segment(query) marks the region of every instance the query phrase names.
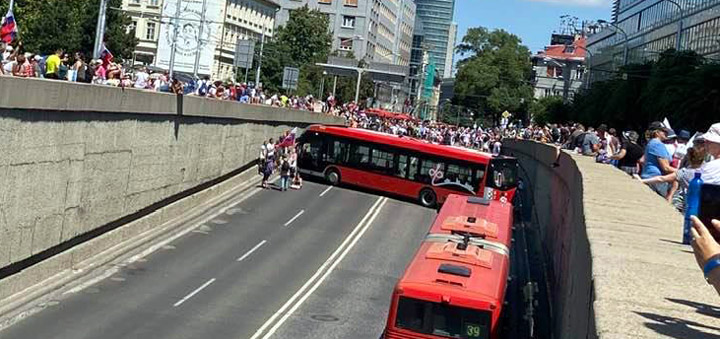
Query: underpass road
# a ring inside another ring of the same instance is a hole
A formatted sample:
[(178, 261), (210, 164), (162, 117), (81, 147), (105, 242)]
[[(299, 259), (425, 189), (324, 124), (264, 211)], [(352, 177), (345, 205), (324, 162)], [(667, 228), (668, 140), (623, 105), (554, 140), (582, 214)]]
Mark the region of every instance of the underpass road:
[(278, 338), (371, 338), (378, 337), (384, 324), (392, 288), (432, 221), (434, 211), (407, 203), (390, 200), (382, 205), (378, 196), (342, 188), (334, 188), (307, 182), (303, 190), (284, 192), (263, 190), (142, 260), (120, 267), (118, 273), (78, 292), (66, 295), (43, 310), (0, 332), (0, 338), (88, 338), (249, 338), (308, 281), (365, 221), (373, 206), (382, 206), (364, 235), (324, 281), (271, 337)]

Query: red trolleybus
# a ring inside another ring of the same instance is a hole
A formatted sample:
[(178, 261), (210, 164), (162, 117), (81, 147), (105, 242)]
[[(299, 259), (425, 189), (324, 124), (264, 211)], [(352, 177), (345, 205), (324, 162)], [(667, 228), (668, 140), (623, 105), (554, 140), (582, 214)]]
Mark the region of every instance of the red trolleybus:
[(298, 166), (301, 173), (325, 178), (328, 182), (334, 185), (345, 183), (364, 187), (419, 200), (422, 205), (430, 207), (444, 202), (448, 194), (478, 195), (505, 201), (511, 200), (517, 183), (517, 163), (514, 158), (494, 157), (489, 154), (463, 148), (438, 145), (420, 140), (367, 130), (337, 126), (314, 125), (309, 127), (298, 140), (299, 153)]
[(466, 196), (451, 194), (447, 198), (430, 229), (430, 234), (467, 235), (472, 238), (482, 239), (503, 245), (506, 250), (511, 247), (513, 218), (513, 204), (506, 202), (474, 198), (469, 200)]
[(386, 329), (384, 335), (384, 339), (431, 339), (448, 338), (495, 339), (499, 337), (499, 321), (505, 294), (506, 285), (509, 269), (509, 258), (507, 253), (497, 249), (475, 243), (467, 238), (457, 241), (442, 237), (429, 237), (420, 247), (415, 257), (396, 286), (392, 298)]
[[(506, 291), (510, 262), (508, 245), (512, 227), (512, 218), (500, 213), (492, 232), (487, 232), (488, 227), (474, 227), (470, 230), (458, 234), (443, 227), (447, 221), (475, 218), (471, 224), (475, 224), (495, 208), (504, 206), (494, 206), (497, 202), (475, 197), (450, 195), (440, 212), (436, 221), (394, 290), (384, 335), (384, 339), (438, 339), (442, 338), (489, 339), (498, 339), (500, 334), (500, 319)], [(479, 232), (494, 233), (500, 242), (491, 241), (490, 236), (478, 237)]]

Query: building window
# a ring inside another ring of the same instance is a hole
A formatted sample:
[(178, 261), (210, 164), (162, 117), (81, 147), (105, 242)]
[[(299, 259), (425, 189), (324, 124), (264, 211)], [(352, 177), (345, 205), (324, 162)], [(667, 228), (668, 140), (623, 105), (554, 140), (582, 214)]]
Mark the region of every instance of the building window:
[(148, 40), (154, 40), (155, 38), (155, 32), (156, 24), (151, 22), (148, 22), (146, 25), (146, 34), (145, 39)]
[(128, 27), (128, 29), (127, 33), (132, 33), (134, 35), (137, 28), (137, 21), (134, 21), (134, 19)]
[(149, 0), (149, 5), (152, 6), (159, 6), (159, 0)]
[(135, 5), (139, 6), (140, 4), (140, 0), (130, 0), (129, 4), (131, 5)]
[(318, 0), (318, 3), (323, 4), (332, 4), (332, 0)]
[(343, 18), (343, 22), (342, 27), (347, 28), (354, 28), (355, 26), (355, 17), (351, 16), (344, 16)]
[(358, 3), (358, 1), (356, 0), (344, 0), (344, 5), (347, 6), (357, 7)]
[(353, 40), (350, 38), (341, 38), (340, 40), (340, 44), (339, 49), (342, 50), (347, 51), (351, 51), (353, 48)]

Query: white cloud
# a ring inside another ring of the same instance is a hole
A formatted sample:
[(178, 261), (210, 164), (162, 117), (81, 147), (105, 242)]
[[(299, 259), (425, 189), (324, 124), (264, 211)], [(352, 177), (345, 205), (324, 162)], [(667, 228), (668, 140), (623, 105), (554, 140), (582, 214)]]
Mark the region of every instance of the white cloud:
[(612, 0), (530, 0), (528, 1), (541, 2), (560, 4), (574, 6), (598, 7), (610, 7), (612, 3)]

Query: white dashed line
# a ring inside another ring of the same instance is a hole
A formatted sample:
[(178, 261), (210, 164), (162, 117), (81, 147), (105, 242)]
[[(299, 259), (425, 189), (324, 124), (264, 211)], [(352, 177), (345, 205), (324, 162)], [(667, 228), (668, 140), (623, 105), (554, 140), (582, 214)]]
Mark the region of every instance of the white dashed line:
[(304, 212), (306, 211), (302, 210), (299, 212), (292, 218), (283, 225), (284, 226), (286, 227), (296, 220), (299, 217), (304, 214)]
[(174, 304), (173, 307), (177, 307), (179, 306), (186, 301), (191, 298), (202, 290), (207, 287), (211, 284), (217, 279), (213, 278), (212, 278), (204, 284)]
[(354, 246), (368, 229), (373, 222), (388, 199), (381, 196), (374, 204), (360, 222), (334, 252), (319, 268), (311, 278), (277, 311), (255, 332), (251, 339), (269, 339), (279, 328), (309, 297), (323, 282), (333, 271), (336, 267)]
[(255, 251), (265, 244), (268, 241), (264, 240), (258, 244), (242, 256), (236, 260), (239, 262), (242, 261), (248, 257)]
[(319, 197), (323, 197), (326, 193), (330, 191), (334, 186), (330, 186), (322, 192), (319, 196)]

